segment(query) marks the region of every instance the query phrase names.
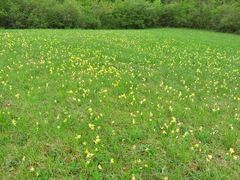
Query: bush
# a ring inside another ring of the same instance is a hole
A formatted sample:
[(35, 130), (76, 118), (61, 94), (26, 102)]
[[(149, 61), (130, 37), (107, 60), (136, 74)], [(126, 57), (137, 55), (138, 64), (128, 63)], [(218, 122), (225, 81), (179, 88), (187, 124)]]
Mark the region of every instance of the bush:
[(64, 1), (64, 2), (57, 11), (59, 20), (62, 25), (62, 27), (67, 28), (72, 28), (77, 27), (75, 28), (83, 27), (84, 25), (83, 11), (81, 7), (76, 1), (72, 0), (67, 0), (69, 1)]
[(161, 27), (165, 27), (166, 26), (171, 27), (175, 27), (186, 26), (188, 23), (188, 8), (189, 8), (186, 4), (182, 3), (172, 3), (161, 7), (162, 8), (159, 8), (157, 13), (158, 15), (157, 25)]
[(216, 8), (210, 3), (206, 3), (206, 1), (194, 1), (191, 5), (191, 6), (190, 10), (188, 14), (189, 14), (189, 20), (188, 27), (205, 29), (209, 29), (210, 27), (210, 23), (212, 15), (212, 9)]
[(230, 32), (236, 32), (240, 33), (240, 6), (237, 5), (237, 4), (234, 4), (230, 5), (224, 5), (220, 6), (214, 11), (211, 23), (213, 29), (215, 29), (219, 31)]
[(196, 0), (133, 0), (97, 0), (93, 1), (81, 0), (0, 0), (0, 27), (9, 28), (89, 28), (93, 29), (100, 28), (132, 28), (137, 29), (151, 27), (189, 27), (194, 28), (209, 29), (227, 32), (240, 32), (240, 3), (236, 0), (223, 1), (211, 0), (204, 1)]
[(151, 12), (151, 7), (150, 3), (143, 0), (136, 1), (132, 0), (128, 0), (124, 1), (117, 1), (111, 11), (103, 15), (102, 19), (104, 19), (104, 25), (109, 28), (136, 28), (136, 29), (148, 27), (152, 24), (153, 15), (154, 15), (152, 10)]
[(0, 27), (8, 27), (10, 23), (9, 20), (9, 16), (8, 12), (10, 8), (12, 5), (10, 0), (3, 0), (1, 1), (0, 2)]

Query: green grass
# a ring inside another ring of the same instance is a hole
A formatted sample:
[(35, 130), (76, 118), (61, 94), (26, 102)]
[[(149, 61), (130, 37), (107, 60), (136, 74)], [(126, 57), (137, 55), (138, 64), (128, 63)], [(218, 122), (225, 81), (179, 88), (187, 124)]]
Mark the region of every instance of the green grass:
[(234, 35), (203, 31), (180, 29), (154, 29), (151, 30), (0, 30), (0, 179), (103, 179), (230, 179), (239, 179), (240, 163), (240, 36)]

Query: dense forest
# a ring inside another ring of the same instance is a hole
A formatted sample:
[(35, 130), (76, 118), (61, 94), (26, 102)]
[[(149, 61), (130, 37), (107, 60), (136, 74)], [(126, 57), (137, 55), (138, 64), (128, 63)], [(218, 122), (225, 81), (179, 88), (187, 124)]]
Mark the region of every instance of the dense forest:
[(121, 28), (128, 29), (132, 28), (136, 29), (162, 27), (181, 27), (205, 29), (228, 32), (240, 33), (240, 0), (90, 0), (92, 1), (86, 0), (0, 0), (0, 27), (5, 28), (86, 28), (97, 29), (101, 28), (106, 29), (117, 29)]

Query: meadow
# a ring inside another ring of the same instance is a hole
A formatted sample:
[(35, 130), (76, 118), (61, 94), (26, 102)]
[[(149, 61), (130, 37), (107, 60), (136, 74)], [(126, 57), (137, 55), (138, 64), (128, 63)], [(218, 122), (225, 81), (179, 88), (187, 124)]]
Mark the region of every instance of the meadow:
[(135, 30), (0, 30), (0, 179), (145, 179), (239, 179), (240, 163), (240, 36), (236, 35), (196, 30), (163, 28), (165, 29)]

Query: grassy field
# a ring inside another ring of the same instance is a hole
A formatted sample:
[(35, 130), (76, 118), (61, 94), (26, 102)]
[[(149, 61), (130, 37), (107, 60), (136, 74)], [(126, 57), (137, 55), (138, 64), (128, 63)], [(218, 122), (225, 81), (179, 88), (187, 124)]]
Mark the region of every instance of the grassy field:
[(0, 30), (0, 179), (90, 179), (205, 179), (239, 179), (240, 163), (240, 36), (234, 35), (203, 31), (179, 29), (153, 29), (150, 30)]

